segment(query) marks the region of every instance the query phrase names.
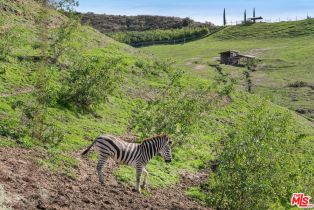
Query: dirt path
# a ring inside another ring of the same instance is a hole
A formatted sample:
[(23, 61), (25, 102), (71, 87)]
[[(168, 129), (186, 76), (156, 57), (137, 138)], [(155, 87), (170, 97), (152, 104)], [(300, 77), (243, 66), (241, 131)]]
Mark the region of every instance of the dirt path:
[[(0, 184), (4, 189), (7, 196), (6, 200), (10, 200), (9, 207), (16, 209), (71, 209), (75, 210), (84, 209), (159, 209), (207, 209), (184, 196), (184, 190), (190, 185), (195, 184), (203, 178), (202, 173), (199, 176), (185, 175), (178, 186), (167, 188), (152, 190), (149, 196), (145, 196), (132, 191), (131, 187), (126, 186), (118, 182), (110, 173), (106, 173), (106, 182), (104, 188), (100, 188), (93, 163), (88, 160), (80, 161), (80, 165), (76, 170), (76, 174), (77, 180), (73, 180), (65, 176), (60, 175), (44, 169), (36, 164), (37, 160), (45, 156), (37, 151), (18, 148), (0, 148)], [(111, 171), (114, 166), (114, 162), (110, 162), (106, 172)]]
[(33, 87), (28, 87), (24, 88), (18, 89), (13, 93), (0, 93), (0, 97), (4, 98), (9, 97), (15, 96), (18, 95), (32, 92), (34, 89)]

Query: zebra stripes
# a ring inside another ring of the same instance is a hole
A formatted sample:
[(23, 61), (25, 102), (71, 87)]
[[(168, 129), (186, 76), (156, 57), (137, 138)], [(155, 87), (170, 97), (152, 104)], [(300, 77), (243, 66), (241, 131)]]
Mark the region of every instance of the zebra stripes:
[(155, 155), (160, 154), (164, 158), (166, 162), (171, 162), (172, 158), (171, 151), (171, 140), (165, 135), (161, 135), (146, 139), (140, 144), (134, 143), (128, 143), (112, 136), (106, 135), (102, 135), (97, 138), (82, 154), (83, 155), (87, 154), (91, 148), (95, 145), (98, 149), (99, 153), (99, 158), (97, 166), (97, 170), (99, 178), (100, 184), (104, 186), (104, 178), (102, 169), (105, 163), (108, 158), (112, 158), (120, 164), (126, 164), (132, 166), (136, 169), (136, 190), (140, 193), (140, 181), (142, 173), (144, 174), (144, 179), (142, 187), (146, 187), (147, 183), (147, 179), (148, 173), (146, 169), (146, 166), (150, 159), (152, 159)]

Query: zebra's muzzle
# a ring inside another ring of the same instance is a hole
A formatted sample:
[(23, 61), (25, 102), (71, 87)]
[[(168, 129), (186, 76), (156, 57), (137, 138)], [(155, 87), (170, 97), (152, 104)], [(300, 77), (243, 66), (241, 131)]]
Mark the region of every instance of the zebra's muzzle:
[(171, 159), (167, 160), (165, 160), (166, 163), (170, 163), (171, 161)]

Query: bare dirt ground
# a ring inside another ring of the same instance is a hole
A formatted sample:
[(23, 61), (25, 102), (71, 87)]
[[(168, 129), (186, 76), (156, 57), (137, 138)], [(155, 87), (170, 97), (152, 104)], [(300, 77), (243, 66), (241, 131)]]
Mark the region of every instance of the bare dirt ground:
[(197, 70), (203, 70), (207, 68), (207, 66), (202, 64), (199, 64), (195, 66), (194, 69)]
[(18, 95), (32, 92), (34, 89), (33, 87), (28, 87), (24, 88), (18, 89), (13, 93), (0, 93), (0, 97), (7, 98), (5, 97), (10, 97)]
[(167, 188), (151, 190), (149, 195), (138, 194), (132, 191), (132, 188), (116, 181), (115, 177), (111, 173), (114, 166), (113, 161), (108, 164), (106, 168), (106, 180), (105, 187), (101, 188), (99, 185), (95, 170), (95, 164), (89, 160), (80, 158), (80, 162), (79, 166), (76, 170), (76, 181), (67, 177), (50, 171), (38, 166), (37, 160), (44, 157), (45, 154), (33, 150), (18, 148), (0, 148), (0, 194), (1, 198), (0, 209), (12, 208), (13, 209), (71, 209), (75, 210), (84, 209), (158, 209), (208, 209), (184, 196), (184, 191), (190, 186), (195, 185), (207, 176), (201, 173), (196, 175), (184, 174), (179, 185)]

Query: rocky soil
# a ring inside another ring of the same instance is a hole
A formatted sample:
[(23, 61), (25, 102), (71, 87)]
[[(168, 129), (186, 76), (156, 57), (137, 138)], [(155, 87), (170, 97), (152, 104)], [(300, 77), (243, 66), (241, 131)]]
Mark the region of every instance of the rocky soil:
[(184, 174), (179, 185), (167, 188), (157, 189), (152, 189), (148, 195), (139, 194), (132, 191), (132, 187), (126, 185), (117, 181), (111, 172), (116, 166), (111, 160), (106, 167), (106, 182), (104, 187), (99, 186), (94, 163), (87, 159), (76, 156), (79, 160), (79, 166), (75, 171), (77, 179), (73, 180), (68, 177), (43, 168), (38, 165), (38, 160), (44, 158), (45, 154), (34, 150), (18, 148), (0, 148), (0, 209), (20, 209), (24, 210), (29, 209), (71, 209), (75, 210), (84, 209), (157, 209), (207, 209), (207, 208), (191, 200), (184, 195), (186, 189), (190, 186), (195, 185), (203, 179), (206, 178), (206, 174)]

